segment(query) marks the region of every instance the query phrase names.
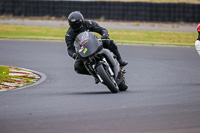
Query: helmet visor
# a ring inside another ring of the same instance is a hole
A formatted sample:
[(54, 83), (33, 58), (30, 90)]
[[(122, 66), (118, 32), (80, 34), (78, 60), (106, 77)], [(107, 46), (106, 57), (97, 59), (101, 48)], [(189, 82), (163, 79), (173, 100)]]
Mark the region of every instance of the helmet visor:
[(82, 24), (82, 22), (80, 21), (76, 21), (74, 22), (69, 22), (70, 27), (74, 30), (79, 30), (81, 28)]

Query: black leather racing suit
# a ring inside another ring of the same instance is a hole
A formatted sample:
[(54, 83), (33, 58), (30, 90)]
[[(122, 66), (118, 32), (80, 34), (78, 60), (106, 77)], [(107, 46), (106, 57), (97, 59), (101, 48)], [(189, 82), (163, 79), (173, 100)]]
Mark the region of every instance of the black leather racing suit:
[[(104, 28), (99, 26), (96, 22), (85, 20), (83, 23), (82, 27), (78, 30), (76, 30), (76, 31), (71, 28), (70, 27), (66, 33), (65, 37), (65, 41), (67, 45), (67, 49), (69, 56), (71, 56), (73, 59), (74, 57), (75, 52), (76, 54), (75, 49), (74, 43), (75, 39), (79, 33), (87, 31), (96, 32), (100, 34), (101, 35), (105, 34), (108, 35), (108, 31)], [(82, 61), (80, 60), (76, 60), (74, 66), (75, 71), (80, 74), (89, 74), (88, 72), (84, 66)], [(103, 42), (103, 47), (108, 49), (114, 53), (113, 51), (117, 51), (118, 48), (117, 47), (114, 41), (112, 39), (111, 41), (107, 41)]]
[(65, 41), (67, 45), (67, 48), (69, 56), (73, 57), (74, 52), (75, 54), (75, 50), (74, 43), (75, 39), (79, 33), (87, 31), (96, 32), (100, 34), (100, 35), (107, 34), (108, 34), (108, 31), (104, 28), (100, 27), (96, 22), (90, 21), (85, 20), (83, 23), (82, 27), (77, 31), (72, 30), (74, 29), (69, 28), (65, 36)]

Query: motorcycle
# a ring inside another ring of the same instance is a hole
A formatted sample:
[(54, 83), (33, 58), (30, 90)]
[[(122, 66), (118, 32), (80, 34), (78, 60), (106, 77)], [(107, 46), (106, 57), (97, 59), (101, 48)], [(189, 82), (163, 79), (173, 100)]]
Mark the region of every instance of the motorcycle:
[(119, 65), (119, 63), (117, 60), (115, 55), (107, 49), (103, 48), (103, 42), (101, 42), (105, 40), (99, 38), (92, 32), (90, 32), (86, 31), (79, 34), (76, 38), (74, 43), (75, 49), (79, 59), (83, 61), (85, 67), (90, 74), (97, 80), (103, 84), (107, 86), (107, 87), (112, 93), (116, 93), (119, 91), (125, 91), (129, 88), (125, 79), (125, 69)]

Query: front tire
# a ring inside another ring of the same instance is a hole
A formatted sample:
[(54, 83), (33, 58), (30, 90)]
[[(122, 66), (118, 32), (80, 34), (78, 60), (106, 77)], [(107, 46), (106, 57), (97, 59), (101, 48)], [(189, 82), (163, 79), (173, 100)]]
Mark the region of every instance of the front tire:
[(118, 91), (118, 86), (113, 77), (104, 69), (103, 65), (98, 65), (96, 68), (96, 69), (98, 73), (102, 79), (104, 84), (105, 84), (112, 93), (117, 93)]

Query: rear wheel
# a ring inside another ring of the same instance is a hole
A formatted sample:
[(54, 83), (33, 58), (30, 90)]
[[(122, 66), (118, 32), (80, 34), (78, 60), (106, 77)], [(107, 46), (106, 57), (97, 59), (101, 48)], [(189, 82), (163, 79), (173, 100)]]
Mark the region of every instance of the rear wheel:
[(102, 66), (104, 65), (100, 65), (96, 67), (96, 69), (101, 78), (102, 78), (103, 82), (108, 88), (112, 93), (117, 93), (118, 91), (118, 86), (116, 82), (112, 76), (110, 75), (108, 71), (106, 71), (104, 67)]
[(128, 87), (127, 83), (124, 77), (123, 81), (119, 84), (119, 90), (121, 91), (125, 91), (129, 88)]

